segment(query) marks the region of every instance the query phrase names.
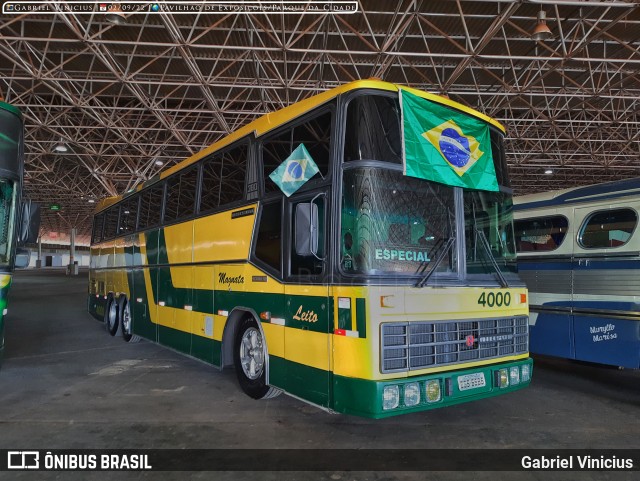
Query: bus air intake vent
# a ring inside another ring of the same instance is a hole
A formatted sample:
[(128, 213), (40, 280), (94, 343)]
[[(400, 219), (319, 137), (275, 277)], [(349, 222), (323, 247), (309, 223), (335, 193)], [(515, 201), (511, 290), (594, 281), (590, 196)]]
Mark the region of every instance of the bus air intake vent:
[(521, 354), (528, 352), (528, 318), (524, 316), (510, 318), (476, 320), (397, 323), (386, 323), (381, 325), (382, 333), (382, 373), (422, 369)]

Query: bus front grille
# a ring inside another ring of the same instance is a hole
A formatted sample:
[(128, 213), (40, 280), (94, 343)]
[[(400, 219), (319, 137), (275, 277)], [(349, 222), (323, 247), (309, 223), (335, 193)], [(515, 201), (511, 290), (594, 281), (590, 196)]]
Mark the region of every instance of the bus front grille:
[(528, 352), (528, 319), (525, 315), (520, 317), (473, 320), (399, 323), (385, 323), (381, 325), (382, 343), (381, 369), (383, 373), (413, 370), (477, 361), (505, 356), (522, 354)]

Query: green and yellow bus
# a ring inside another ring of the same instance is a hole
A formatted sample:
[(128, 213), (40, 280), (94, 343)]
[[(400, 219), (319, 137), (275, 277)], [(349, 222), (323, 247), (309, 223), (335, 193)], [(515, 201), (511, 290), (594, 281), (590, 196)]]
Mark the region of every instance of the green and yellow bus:
[[(373, 79), (351, 82), (263, 116), (120, 197), (108, 198), (97, 205), (93, 226), (88, 311), (115, 336), (119, 329), (126, 342), (147, 339), (220, 367), (235, 367), (240, 386), (251, 398), (269, 398), (283, 392), (331, 411), (377, 418), (456, 404), (522, 389), (531, 381), (532, 362), (528, 354), (528, 293), (516, 274), (511, 195), (503, 146), (504, 129), (497, 121), (447, 98)], [(484, 158), (493, 178), (493, 190), (466, 187), (407, 175), (407, 96), (418, 102), (418, 114), (432, 120), (431, 107), (449, 118), (439, 127), (435, 150), (453, 167), (472, 173), (474, 162)], [(482, 144), (460, 130), (466, 124), (480, 128), (487, 135)]]

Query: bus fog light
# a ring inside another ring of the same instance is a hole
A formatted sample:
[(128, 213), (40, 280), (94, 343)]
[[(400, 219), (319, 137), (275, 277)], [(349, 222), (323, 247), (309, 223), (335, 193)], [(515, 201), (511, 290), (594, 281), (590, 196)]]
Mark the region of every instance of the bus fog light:
[(383, 392), (383, 410), (388, 410), (397, 408), (399, 404), (399, 387), (396, 385), (391, 385), (389, 386), (385, 386)]
[(530, 365), (528, 364), (523, 364), (521, 367), (521, 378), (522, 382), (526, 382), (530, 381), (531, 377)]
[(418, 383), (409, 383), (404, 386), (404, 402), (405, 406), (413, 406), (417, 405), (420, 401), (420, 389)]
[(520, 383), (520, 370), (518, 366), (514, 366), (510, 368), (509, 373), (510, 380), (509, 381), (511, 385), (516, 385)]
[(441, 391), (440, 384), (439, 380), (430, 380), (426, 382), (426, 393), (427, 401), (431, 403), (440, 401), (441, 397)]
[(497, 371), (495, 371), (495, 383), (496, 387), (503, 388), (505, 388), (509, 386), (509, 374), (508, 369), (504, 368)]

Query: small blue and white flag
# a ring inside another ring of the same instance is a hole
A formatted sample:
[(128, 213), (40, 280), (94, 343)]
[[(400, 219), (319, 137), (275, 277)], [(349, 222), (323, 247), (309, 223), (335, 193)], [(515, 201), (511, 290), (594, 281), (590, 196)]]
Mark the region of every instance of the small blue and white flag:
[(300, 144), (291, 154), (288, 158), (281, 163), (269, 176), (273, 182), (277, 185), (288, 198), (293, 194), (317, 173), (319, 169), (304, 145)]

